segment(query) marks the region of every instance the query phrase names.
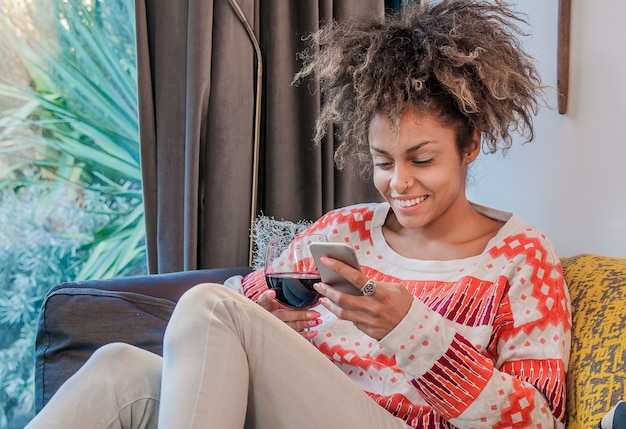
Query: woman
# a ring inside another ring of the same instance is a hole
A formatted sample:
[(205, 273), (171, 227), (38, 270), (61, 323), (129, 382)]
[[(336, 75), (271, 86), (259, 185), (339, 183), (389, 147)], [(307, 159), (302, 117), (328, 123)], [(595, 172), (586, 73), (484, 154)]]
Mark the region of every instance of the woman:
[(519, 47), (515, 22), (521, 21), (504, 2), (445, 0), (437, 5), (409, 8), (400, 16), (389, 16), (383, 21), (331, 24), (313, 36), (314, 53), (303, 55), (304, 67), (297, 80), (316, 74), (325, 100), (315, 137), (319, 142), (328, 126), (335, 123), (341, 143), (335, 155), (339, 166), (352, 156), (371, 176), (385, 202), (352, 206), (332, 211), (313, 224), (308, 231), (327, 234), (329, 240), (352, 243), (362, 265), (362, 272), (327, 257), (323, 262), (368, 293), (355, 297), (319, 283), (320, 305), (310, 310), (294, 310), (281, 306), (267, 287), (261, 270), (241, 279), (245, 297), (219, 285), (198, 285), (181, 297), (166, 331), (163, 358), (119, 343), (101, 348), (61, 389), (28, 427), (156, 427), (167, 428), (289, 428), (564, 427), (565, 383), (570, 341), (569, 300), (558, 257), (545, 235), (513, 215), (469, 202), (465, 193), (467, 170), (482, 148), (494, 152), (511, 146), (510, 130), (518, 130), (532, 140), (532, 119), (542, 87), (531, 59)]

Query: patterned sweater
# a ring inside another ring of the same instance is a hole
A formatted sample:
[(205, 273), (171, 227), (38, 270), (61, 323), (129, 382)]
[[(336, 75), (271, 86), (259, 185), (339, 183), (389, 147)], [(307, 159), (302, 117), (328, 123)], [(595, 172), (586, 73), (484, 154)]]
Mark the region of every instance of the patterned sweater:
[[(307, 231), (325, 233), (330, 241), (347, 242), (355, 247), (364, 273), (375, 280), (401, 283), (412, 293), (414, 301), (408, 313), (398, 326), (380, 341), (370, 338), (348, 321), (340, 320), (322, 306), (316, 306), (323, 320), (312, 343), (339, 367), (376, 402), (414, 428), (563, 428), (565, 419), (565, 381), (569, 355), (571, 324), (569, 299), (559, 259), (545, 236), (513, 215), (477, 205), (476, 209), (490, 217), (506, 222), (480, 255), (460, 260), (432, 261), (408, 259), (394, 252), (385, 241), (382, 230), (389, 208), (387, 203), (355, 205), (329, 212), (312, 225)], [(251, 273), (243, 279), (243, 292), (253, 300), (267, 289), (262, 270)]]

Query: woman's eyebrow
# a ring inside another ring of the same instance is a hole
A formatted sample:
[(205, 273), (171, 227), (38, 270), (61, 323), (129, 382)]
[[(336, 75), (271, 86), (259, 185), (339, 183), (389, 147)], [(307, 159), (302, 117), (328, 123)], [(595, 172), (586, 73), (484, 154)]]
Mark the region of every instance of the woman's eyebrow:
[[(427, 141), (421, 142), (415, 145), (410, 147), (405, 150), (405, 153), (411, 153), (416, 151), (420, 149), (426, 145), (434, 143), (434, 141)], [(375, 146), (370, 146), (370, 151), (373, 151), (381, 154), (388, 155), (389, 155), (389, 152)]]

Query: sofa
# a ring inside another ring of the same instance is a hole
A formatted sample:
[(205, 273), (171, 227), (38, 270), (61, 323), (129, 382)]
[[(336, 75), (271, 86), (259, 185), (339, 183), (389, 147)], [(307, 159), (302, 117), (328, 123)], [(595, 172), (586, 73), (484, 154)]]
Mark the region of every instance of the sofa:
[[(163, 334), (168, 320), (178, 298), (193, 285), (205, 282), (221, 283), (229, 276), (251, 272), (249, 266), (163, 274), (65, 283), (53, 287), (45, 297), (41, 311), (36, 342), (35, 382), (37, 411), (44, 406), (61, 384), (82, 365), (92, 352), (103, 344), (119, 341), (129, 343), (160, 354)], [(599, 421), (612, 407), (625, 397), (624, 390), (626, 375), (626, 258), (586, 254), (562, 258), (564, 274), (571, 296), (573, 321), (572, 330), (572, 349), (567, 384), (567, 427), (573, 429), (597, 427)]]

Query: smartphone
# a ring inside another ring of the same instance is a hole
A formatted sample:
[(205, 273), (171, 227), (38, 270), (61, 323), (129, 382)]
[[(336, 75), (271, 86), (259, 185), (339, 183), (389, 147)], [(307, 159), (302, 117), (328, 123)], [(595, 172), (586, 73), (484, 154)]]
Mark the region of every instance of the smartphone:
[(354, 295), (362, 295), (361, 290), (337, 273), (331, 270), (319, 260), (321, 257), (326, 256), (343, 262), (360, 271), (361, 269), (354, 248), (348, 244), (333, 242), (312, 242), (310, 246), (311, 253), (318, 269), (322, 282), (328, 284), (342, 292)]

